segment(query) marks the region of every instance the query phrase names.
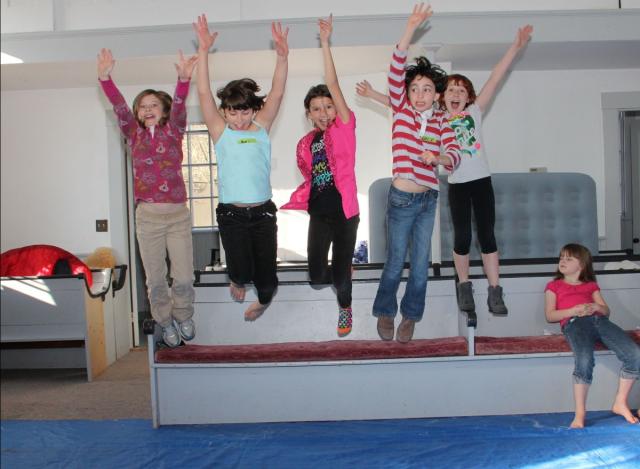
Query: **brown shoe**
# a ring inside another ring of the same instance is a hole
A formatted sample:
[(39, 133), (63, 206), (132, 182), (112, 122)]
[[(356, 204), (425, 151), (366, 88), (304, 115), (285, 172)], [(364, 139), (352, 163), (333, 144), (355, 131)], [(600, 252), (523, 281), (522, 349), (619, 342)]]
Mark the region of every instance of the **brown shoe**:
[(394, 334), (394, 317), (388, 316), (379, 316), (377, 322), (377, 330), (379, 335), (381, 339), (385, 341), (389, 341), (393, 340)]
[(403, 318), (398, 327), (396, 335), (396, 340), (401, 343), (408, 343), (412, 338), (414, 331), (415, 324), (415, 320), (410, 319), (402, 317)]

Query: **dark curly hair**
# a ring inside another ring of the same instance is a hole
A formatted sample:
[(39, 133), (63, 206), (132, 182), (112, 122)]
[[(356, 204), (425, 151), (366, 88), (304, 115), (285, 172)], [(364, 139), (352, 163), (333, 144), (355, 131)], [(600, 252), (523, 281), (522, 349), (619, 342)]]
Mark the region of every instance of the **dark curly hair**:
[(146, 89), (139, 93), (135, 98), (133, 102), (133, 108), (132, 110), (136, 120), (144, 128), (144, 120), (140, 120), (138, 116), (139, 114), (140, 103), (143, 98), (149, 95), (152, 95), (159, 99), (162, 105), (162, 116), (158, 124), (162, 126), (166, 124), (171, 110), (172, 102), (172, 97), (167, 93), (163, 91), (151, 89)]
[(265, 96), (258, 96), (257, 93), (261, 90), (256, 82), (249, 78), (238, 79), (230, 82), (225, 86), (217, 90), (217, 97), (221, 100), (220, 108), (224, 109), (245, 110), (250, 109), (257, 112), (264, 106)]
[(408, 89), (412, 81), (418, 77), (422, 76), (428, 78), (434, 83), (437, 93), (442, 93), (446, 87), (446, 82), (447, 74), (440, 66), (431, 63), (426, 57), (422, 56), (415, 58), (416, 63), (406, 67), (405, 86)]

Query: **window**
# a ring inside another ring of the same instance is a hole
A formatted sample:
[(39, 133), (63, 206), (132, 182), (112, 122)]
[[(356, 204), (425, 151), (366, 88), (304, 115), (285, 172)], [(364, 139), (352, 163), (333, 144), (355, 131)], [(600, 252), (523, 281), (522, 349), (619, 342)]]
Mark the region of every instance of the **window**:
[(189, 124), (183, 140), (183, 162), (182, 169), (183, 177), (187, 191), (188, 202), (192, 217), (192, 227), (197, 228), (206, 228), (215, 226), (215, 210), (218, 204), (217, 181), (217, 167), (213, 145), (205, 124)]

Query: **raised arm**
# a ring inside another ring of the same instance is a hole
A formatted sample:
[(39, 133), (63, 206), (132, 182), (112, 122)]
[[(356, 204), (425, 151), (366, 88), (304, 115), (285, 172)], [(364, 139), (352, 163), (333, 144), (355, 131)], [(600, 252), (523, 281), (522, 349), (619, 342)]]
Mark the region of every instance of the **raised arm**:
[(390, 107), (391, 105), (389, 96), (385, 94), (374, 89), (370, 83), (366, 80), (356, 83), (356, 91), (358, 95), (371, 99), (385, 106)]
[(115, 65), (115, 60), (110, 49), (102, 48), (97, 57), (97, 71), (98, 77), (100, 81), (106, 81), (110, 79), (110, 75)]
[(179, 50), (178, 63), (174, 63), (179, 80), (183, 82), (190, 82), (194, 69), (198, 60), (198, 55), (193, 55), (186, 60), (182, 51), (183, 50)]
[(499, 86), (517, 55), (529, 42), (533, 29), (532, 25), (525, 25), (519, 29), (513, 42), (501, 59), (494, 68), (488, 80), (485, 84), (477, 97), (475, 102), (480, 108), (483, 113), (486, 110), (491, 102)]
[(177, 127), (180, 133), (184, 133), (187, 125), (186, 98), (189, 92), (190, 80), (198, 58), (197, 54), (185, 59), (183, 52), (179, 49), (178, 62), (174, 64), (178, 75), (178, 79), (171, 108), (170, 119)]
[(278, 113), (284, 94), (288, 71), (288, 57), (289, 49), (287, 39), (289, 28), (283, 30), (279, 21), (272, 24), (272, 37), (277, 55), (276, 64), (272, 81), (272, 87), (265, 100), (265, 104), (256, 116), (255, 120), (269, 132), (272, 124)]
[(401, 51), (407, 51), (411, 43), (414, 34), (418, 27), (428, 19), (433, 13), (430, 5), (422, 3), (419, 3), (414, 6), (412, 14), (408, 18), (405, 30), (398, 44), (398, 49)]
[(332, 56), (329, 42), (332, 31), (332, 15), (327, 19), (318, 19), (320, 43), (322, 48), (324, 67), (325, 83), (329, 91), (338, 116), (343, 123), (349, 122), (350, 114), (350, 110), (345, 100), (340, 87)]
[(217, 32), (210, 33), (207, 21), (206, 15), (202, 14), (198, 18), (196, 23), (192, 23), (198, 39), (198, 55), (197, 78), (197, 85), (198, 95), (201, 111), (206, 125), (215, 143), (223, 132), (225, 127), (225, 122), (218, 109), (210, 85), (208, 58), (210, 48), (212, 47), (218, 34)]
[(111, 104), (117, 117), (118, 125), (122, 133), (126, 138), (131, 139), (134, 135), (139, 126), (131, 110), (127, 104), (124, 98), (112, 80), (110, 75), (115, 65), (115, 62), (111, 50), (102, 48), (97, 57), (97, 73), (100, 85), (105, 95)]

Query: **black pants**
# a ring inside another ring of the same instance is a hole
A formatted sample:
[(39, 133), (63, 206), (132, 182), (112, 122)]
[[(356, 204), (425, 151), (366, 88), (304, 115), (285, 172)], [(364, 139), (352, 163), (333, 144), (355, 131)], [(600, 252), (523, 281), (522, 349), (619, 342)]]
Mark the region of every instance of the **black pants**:
[(483, 254), (489, 254), (498, 251), (494, 233), (495, 217), (495, 199), (491, 181), (491, 177), (484, 178), (464, 183), (450, 184), (448, 194), (452, 220), (454, 229), (454, 252), (459, 255), (469, 255), (472, 234), (471, 221), (471, 214), (472, 206), (476, 223), (478, 240)]
[[(337, 291), (337, 299), (341, 308), (351, 307), (352, 297), (352, 291), (351, 272), (353, 255), (355, 247), (358, 227), (360, 220), (358, 214), (347, 220), (343, 215), (333, 217), (311, 215), (308, 234), (308, 260), (310, 281), (311, 285), (333, 284)], [(331, 267), (328, 266), (328, 253), (331, 245), (333, 245)]]
[(259, 303), (265, 305), (270, 303), (277, 287), (278, 282), (276, 271), (277, 233), (276, 215), (277, 209), (272, 200), (255, 207), (240, 207), (230, 204), (219, 204), (216, 211), (217, 221), (223, 247), (225, 251), (228, 274), (231, 281), (237, 285), (242, 286), (249, 282), (253, 282), (258, 294)]

